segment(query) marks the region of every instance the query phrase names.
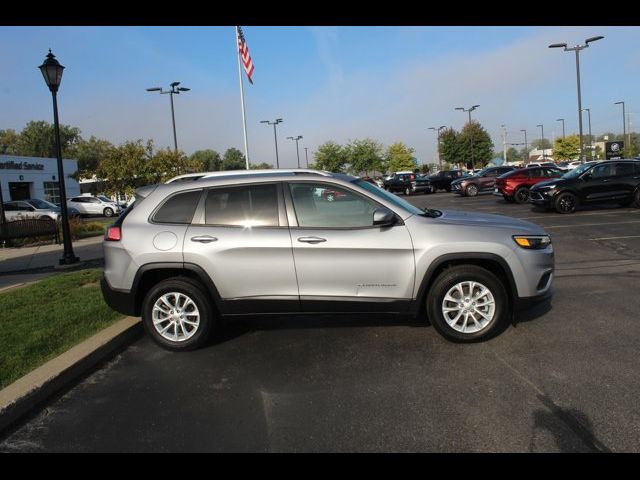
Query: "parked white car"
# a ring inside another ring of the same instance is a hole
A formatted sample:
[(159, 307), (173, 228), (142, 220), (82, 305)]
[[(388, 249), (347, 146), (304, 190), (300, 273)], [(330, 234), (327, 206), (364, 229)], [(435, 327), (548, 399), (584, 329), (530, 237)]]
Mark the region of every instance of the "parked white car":
[(50, 219), (56, 221), (60, 218), (60, 211), (58, 207), (46, 201), (37, 199), (29, 199), (31, 200), (15, 201), (11, 201), (4, 203), (4, 207), (5, 217), (7, 221), (10, 221), (26, 219)]
[(91, 196), (86, 196), (82, 195), (82, 196), (73, 197), (67, 201), (67, 206), (77, 209), (82, 215), (103, 215), (106, 217), (110, 217), (116, 214), (120, 213), (121, 208), (113, 201), (106, 201), (100, 198)]

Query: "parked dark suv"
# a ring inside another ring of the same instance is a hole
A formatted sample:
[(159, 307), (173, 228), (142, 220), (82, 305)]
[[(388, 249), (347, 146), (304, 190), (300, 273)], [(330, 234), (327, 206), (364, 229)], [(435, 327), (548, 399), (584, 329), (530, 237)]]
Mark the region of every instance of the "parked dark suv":
[(492, 192), (497, 177), (511, 171), (515, 170), (515, 167), (507, 166), (503, 166), (499, 167), (488, 167), (481, 170), (475, 175), (468, 177), (455, 180), (451, 183), (451, 191), (466, 196), (475, 196), (479, 193), (486, 192)]
[(626, 207), (634, 202), (636, 207), (640, 207), (640, 160), (612, 160), (600, 162), (588, 162), (568, 172), (559, 178), (539, 183), (531, 188), (529, 202), (537, 206), (541, 206), (553, 209), (560, 213), (573, 213), (580, 204), (614, 202)]
[(428, 177), (412, 173), (405, 173), (399, 172), (391, 175), (388, 179), (384, 181), (384, 188), (392, 193), (397, 192), (401, 192), (408, 196), (414, 193), (431, 193), (434, 191)]
[(466, 174), (460, 170), (445, 170), (437, 173), (428, 177), (431, 184), (433, 188), (433, 192), (436, 192), (438, 190), (445, 190), (450, 193), (452, 186), (451, 185), (454, 180), (459, 179), (465, 176)]

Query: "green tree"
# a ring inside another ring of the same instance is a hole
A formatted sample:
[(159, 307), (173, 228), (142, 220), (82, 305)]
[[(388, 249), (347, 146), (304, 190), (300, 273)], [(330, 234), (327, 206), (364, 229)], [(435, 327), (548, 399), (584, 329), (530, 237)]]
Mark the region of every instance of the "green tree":
[(244, 154), (239, 150), (235, 148), (230, 148), (225, 151), (223, 156), (222, 163), (222, 170), (240, 170), (246, 168), (246, 162)]
[(160, 150), (148, 159), (146, 166), (146, 175), (155, 183), (162, 183), (173, 177), (187, 173), (193, 173), (199, 170), (200, 164), (186, 156), (184, 152), (167, 148)]
[(580, 141), (578, 135), (568, 135), (570, 136), (556, 138), (553, 147), (553, 157), (555, 161), (569, 161), (578, 159), (580, 152)]
[(0, 154), (7, 155), (17, 155), (19, 150), (18, 151), (19, 134), (15, 130), (11, 129), (5, 130), (0, 130)]
[(200, 165), (197, 170), (203, 172), (212, 171), (218, 171), (222, 169), (222, 159), (220, 155), (217, 151), (210, 149), (206, 149), (204, 150), (199, 150), (194, 152), (190, 157), (191, 160), (196, 162)]
[(443, 164), (443, 170), (444, 168), (444, 163), (454, 164), (461, 161), (462, 153), (462, 146), (458, 136), (460, 135), (453, 127), (442, 131), (441, 138), (440, 153), (440, 157)]
[(483, 128), (479, 122), (473, 121), (464, 126), (458, 137), (458, 141), (460, 145), (461, 152), (461, 156), (460, 160), (464, 162), (468, 167), (478, 168), (486, 165), (492, 158), (494, 145), (488, 132)]
[(513, 147), (509, 147), (507, 151), (507, 162), (522, 162), (523, 160), (523, 152), (518, 150), (517, 149)]
[[(18, 143), (18, 155), (53, 158), (57, 157), (54, 126), (45, 121), (30, 121), (20, 133)], [(62, 154), (64, 158), (74, 157), (75, 152), (75, 147), (81, 138), (79, 129), (66, 125), (60, 125), (60, 139)]]
[(366, 174), (370, 172), (383, 170), (383, 145), (370, 138), (361, 140), (352, 140), (343, 149), (347, 164), (349, 165), (348, 170), (353, 174), (358, 175), (364, 172)]
[(88, 140), (80, 139), (77, 143), (75, 147), (74, 157), (78, 160), (78, 172), (84, 176), (90, 176), (95, 174), (99, 164), (106, 156), (108, 151), (115, 147), (108, 141), (91, 136)]
[(546, 138), (542, 138), (544, 139), (535, 139), (530, 142), (530, 148), (532, 149), (536, 148), (537, 149), (549, 149), (553, 148), (551, 142)]
[(96, 173), (97, 177), (105, 183), (106, 192), (111, 195), (118, 194), (133, 194), (136, 188), (150, 183), (155, 179), (149, 167), (149, 162), (153, 155), (153, 143), (149, 140), (145, 146), (142, 140), (136, 141), (129, 141), (108, 151), (105, 158), (100, 162)]
[(407, 147), (403, 142), (396, 142), (388, 147), (386, 153), (386, 159), (388, 171), (393, 172), (410, 170), (412, 171), (417, 168), (416, 160), (413, 155), (414, 149)]
[(338, 144), (332, 141), (328, 141), (319, 146), (314, 154), (314, 158), (315, 162), (310, 166), (310, 168), (332, 172), (340, 173), (344, 172), (346, 162), (347, 162), (346, 152), (344, 148)]
[(265, 162), (258, 164), (252, 164), (250, 165), (250, 169), (273, 169), (273, 165)]

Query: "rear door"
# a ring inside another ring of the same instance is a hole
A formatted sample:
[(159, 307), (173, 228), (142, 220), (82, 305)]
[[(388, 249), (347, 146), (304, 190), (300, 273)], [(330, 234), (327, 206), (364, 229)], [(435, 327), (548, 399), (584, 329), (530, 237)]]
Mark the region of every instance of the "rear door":
[(614, 165), (614, 177), (612, 180), (611, 193), (611, 199), (631, 200), (634, 191), (640, 177), (635, 171), (633, 162), (621, 162)]
[[(373, 226), (373, 211), (382, 206), (374, 200), (347, 187), (321, 182), (291, 181), (286, 192), (287, 208), (300, 296), (303, 311), (405, 311), (413, 294), (415, 274), (415, 266), (412, 242), (406, 226), (402, 222), (392, 227)], [(329, 188), (342, 191), (344, 195), (340, 201), (326, 202), (311, 193), (317, 188)]]
[(268, 182), (210, 188), (205, 191), (192, 222), (185, 235), (183, 251), (184, 261), (202, 267), (213, 281), (223, 302), (225, 313), (263, 313), (283, 311), (295, 311), (299, 309), (298, 287), (294, 267), (291, 238), (287, 223), (281, 184), (277, 182)]

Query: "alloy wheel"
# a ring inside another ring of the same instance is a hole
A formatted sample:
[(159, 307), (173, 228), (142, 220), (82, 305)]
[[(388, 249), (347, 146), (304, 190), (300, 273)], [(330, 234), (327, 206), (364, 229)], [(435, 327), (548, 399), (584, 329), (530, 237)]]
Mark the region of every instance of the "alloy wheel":
[(153, 325), (157, 332), (165, 339), (172, 342), (182, 342), (192, 337), (197, 331), (200, 324), (200, 313), (194, 301), (188, 296), (183, 293), (177, 292), (169, 292), (159, 297), (153, 305), (152, 314), (152, 319)]
[(455, 330), (462, 333), (475, 333), (480, 331), (487, 327), (491, 322), (495, 315), (496, 306), (495, 299), (492, 293), (486, 286), (481, 283), (472, 281), (464, 281), (456, 284), (449, 289), (445, 295), (442, 304), (442, 313), (445, 320), (450, 327)]

